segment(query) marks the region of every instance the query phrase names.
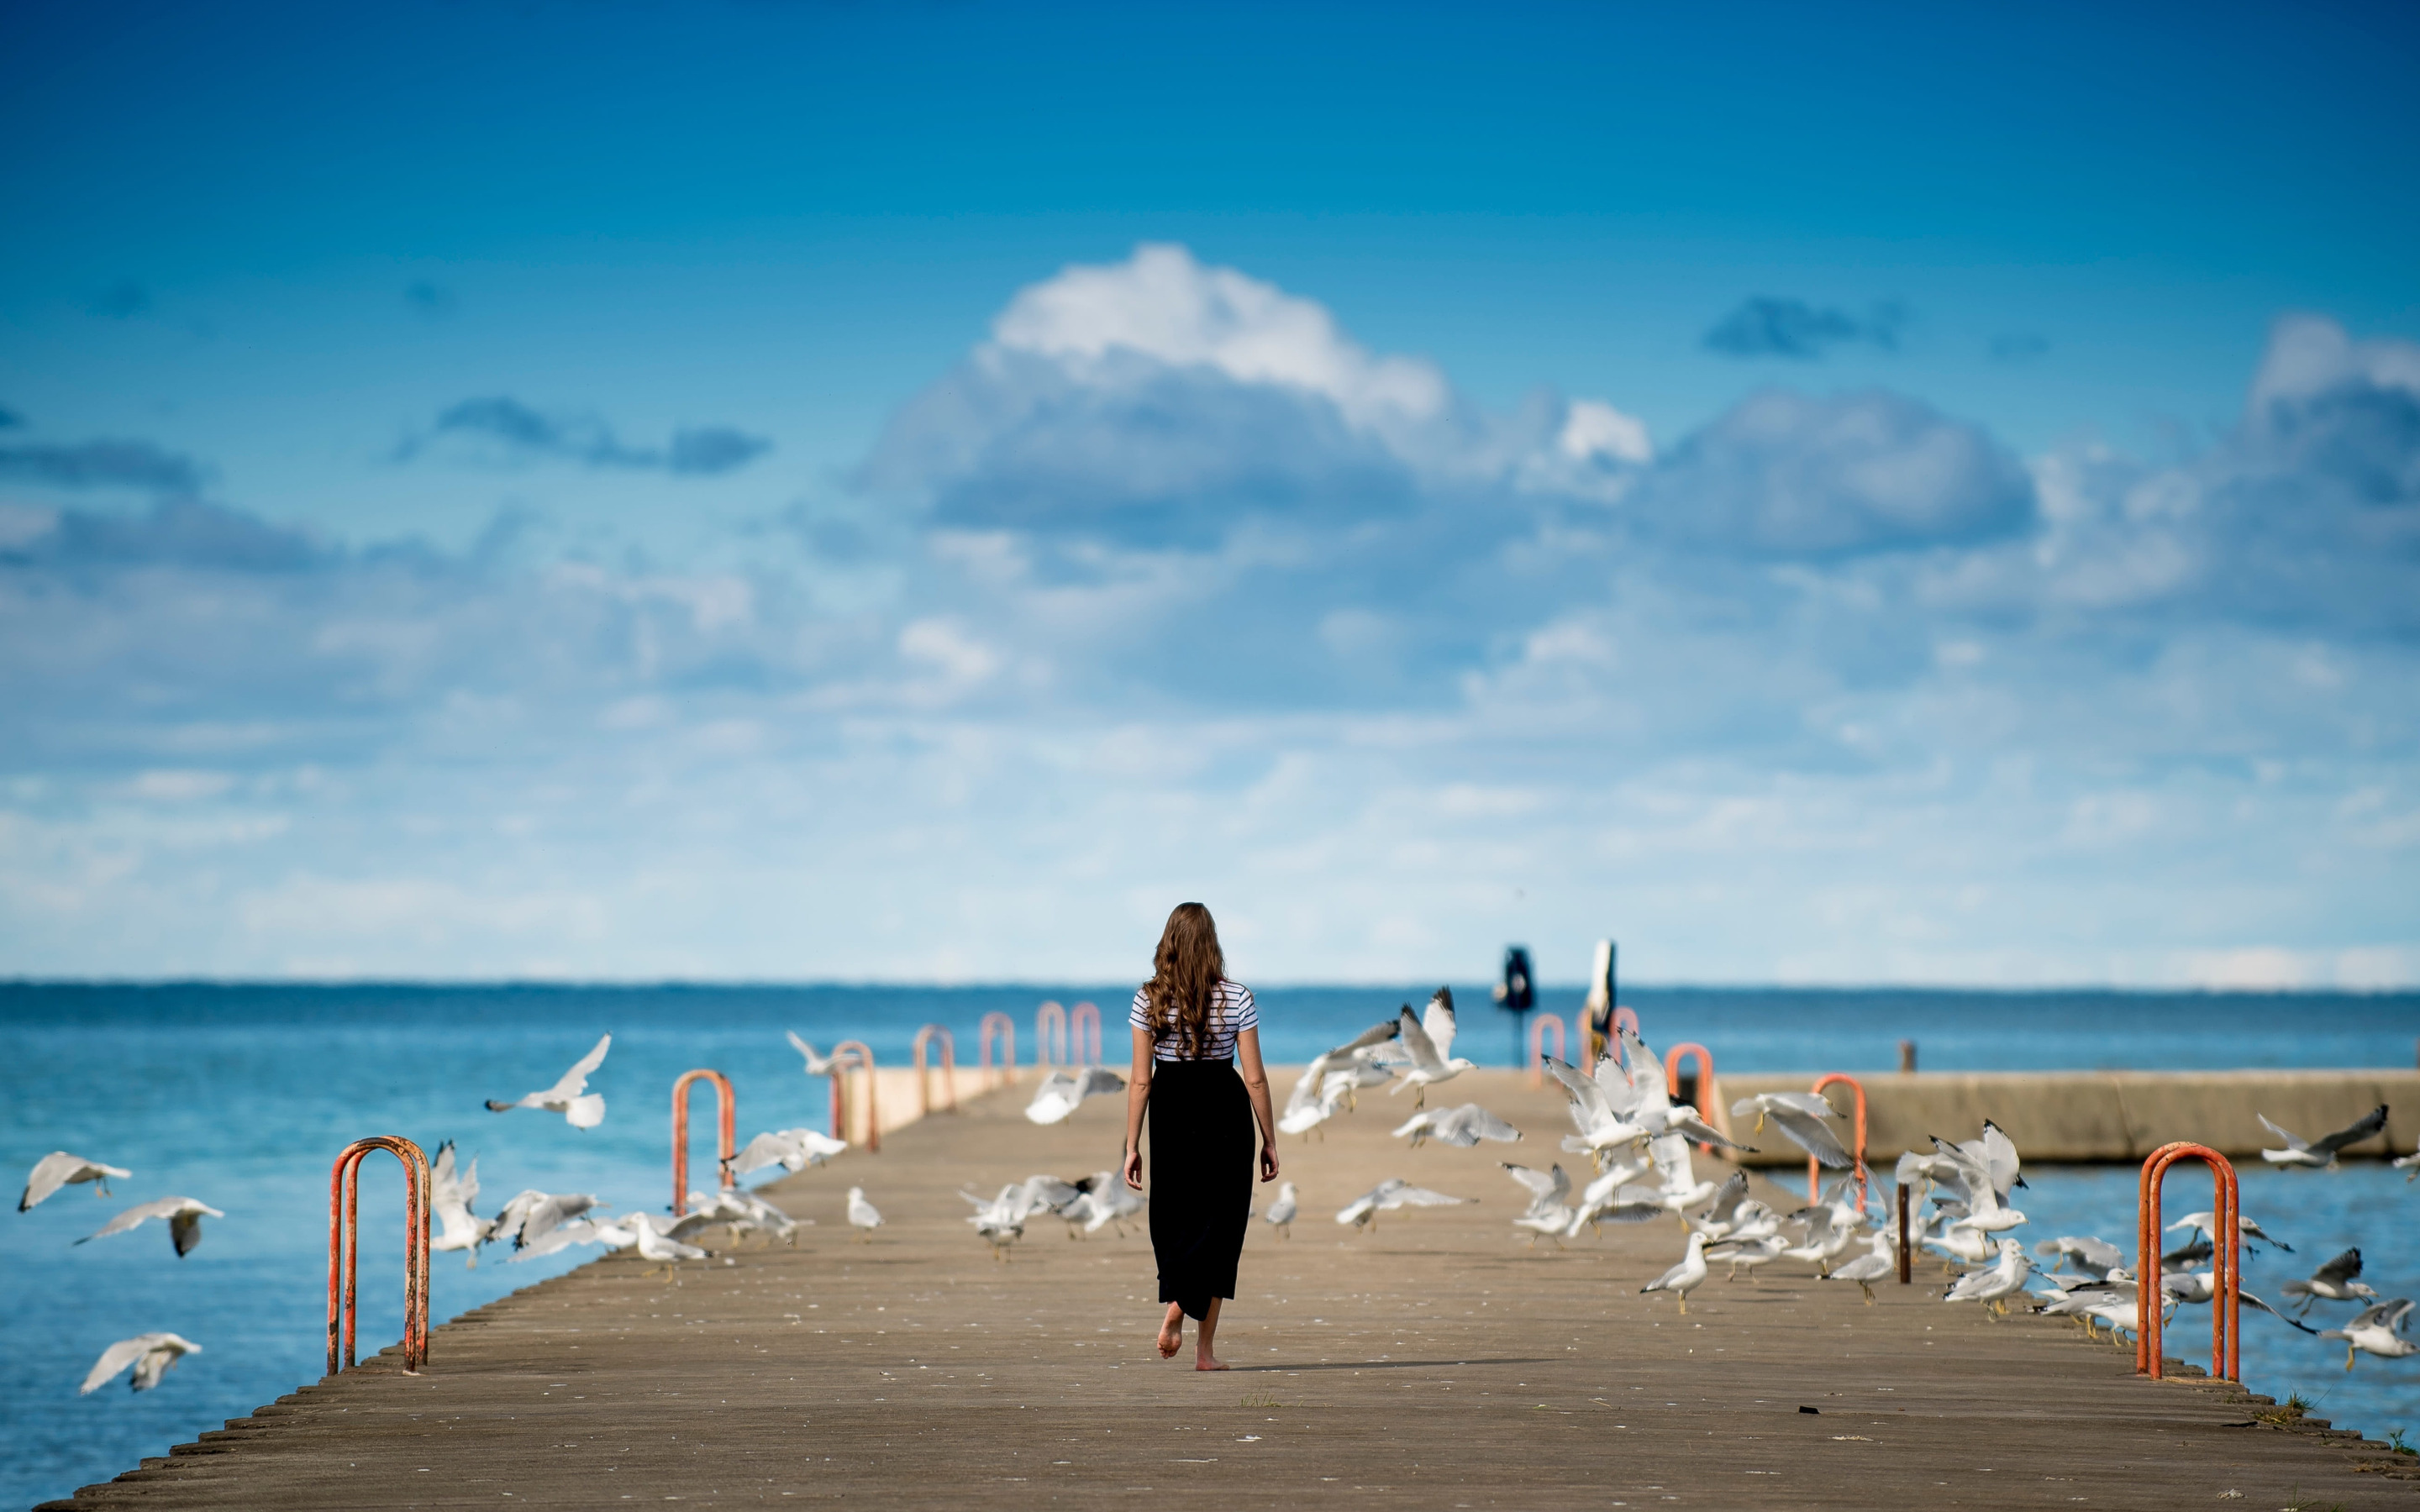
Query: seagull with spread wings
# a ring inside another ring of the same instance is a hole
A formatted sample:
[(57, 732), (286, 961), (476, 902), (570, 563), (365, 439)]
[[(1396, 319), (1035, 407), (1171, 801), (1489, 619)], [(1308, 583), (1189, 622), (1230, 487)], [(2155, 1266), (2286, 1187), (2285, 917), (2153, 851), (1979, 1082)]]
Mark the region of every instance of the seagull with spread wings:
[(1418, 1149), (1429, 1137), (1457, 1148), (1473, 1148), (1481, 1138), (1500, 1142), (1517, 1142), (1523, 1137), (1522, 1132), (1477, 1103), (1468, 1103), (1446, 1111), (1421, 1110), (1391, 1133), (1393, 1137), (1409, 1137), (1410, 1148)]
[(54, 1151), (38, 1161), (31, 1171), (17, 1210), (22, 1212), (29, 1211), (67, 1184), (93, 1183), (96, 1196), (110, 1196), (106, 1181), (111, 1178), (129, 1178), (133, 1172), (61, 1151)]
[(1754, 1115), (1758, 1121), (1754, 1133), (1761, 1133), (1768, 1119), (1783, 1135), (1801, 1147), (1826, 1167), (1844, 1168), (1854, 1165), (1852, 1156), (1823, 1121), (1837, 1115), (1826, 1100), (1818, 1093), (1783, 1091), (1759, 1094), (1735, 1102), (1730, 1112), (1735, 1120)]
[(1423, 1105), (1426, 1088), (1450, 1079), (1466, 1071), (1476, 1069), (1477, 1062), (1450, 1055), (1456, 1032), (1456, 1020), (1450, 987), (1439, 986), (1421, 1015), (1416, 1017), (1407, 1004), (1399, 1012), (1400, 1038), (1412, 1057), (1410, 1066), (1390, 1090), (1391, 1095), (1408, 1086), (1415, 1089), (1415, 1107)]
[(1029, 1120), (1041, 1126), (1063, 1122), (1086, 1098), (1125, 1090), (1125, 1079), (1105, 1067), (1094, 1066), (1073, 1072), (1055, 1069), (1046, 1075), (1024, 1114)]
[(167, 1221), (175, 1253), (182, 1258), (202, 1242), (202, 1217), (225, 1218), (225, 1213), (191, 1197), (171, 1196), (124, 1209), (100, 1229), (73, 1242), (77, 1244), (132, 1230), (154, 1217)]
[(807, 1127), (761, 1133), (751, 1139), (734, 1158), (731, 1167), (735, 1177), (777, 1165), (793, 1173), (822, 1164), (849, 1148), (845, 1142)]
[(455, 1144), (449, 1139), (440, 1146), (430, 1169), (430, 1210), (442, 1231), (429, 1242), (431, 1251), (467, 1251), (466, 1269), (476, 1267), (478, 1247), (489, 1242), (494, 1227), (493, 1221), (479, 1219), (472, 1210), (480, 1191), (475, 1156), (465, 1172), (458, 1175)]
[(1402, 1031), (1400, 1019), (1389, 1019), (1374, 1026), (1344, 1044), (1330, 1049), (1314, 1057), (1292, 1089), (1277, 1124), (1281, 1134), (1307, 1134), (1350, 1103), (1366, 1072), (1383, 1081), (1392, 1073), (1382, 1069), (1379, 1055), (1394, 1046)]
[(515, 1101), (488, 1100), (486, 1105), (491, 1112), (502, 1113), (522, 1107), (563, 1114), (571, 1127), (585, 1130), (599, 1125), (605, 1115), (605, 1100), (601, 1094), (585, 1093), (587, 1078), (602, 1065), (611, 1045), (611, 1034), (606, 1034), (551, 1087), (529, 1093)]
[(2264, 1126), (2286, 1142), (2286, 1149), (2261, 1149), (2262, 1159), (2272, 1165), (2325, 1168), (2335, 1168), (2341, 1149), (2379, 1134), (2386, 1125), (2389, 1109), (2383, 1103), (2356, 1122), (2317, 1139), (2307, 1142), (2261, 1115), (2256, 1115)]
[(1477, 1199), (1464, 1199), (1413, 1185), (1400, 1178), (1390, 1178), (1354, 1200), (1337, 1212), (1336, 1221), (1341, 1225), (1350, 1225), (1358, 1229), (1374, 1231), (1374, 1214), (1382, 1211), (1395, 1211), (1408, 1207), (1454, 1206)]
[(130, 1384), (133, 1392), (147, 1391), (158, 1385), (166, 1371), (185, 1354), (202, 1352), (202, 1347), (172, 1332), (148, 1333), (114, 1343), (103, 1351), (80, 1387), (80, 1395), (90, 1394), (132, 1365), (135, 1370)]
[(2343, 1338), (2348, 1344), (2346, 1370), (2351, 1370), (2358, 1352), (2368, 1352), (2383, 1358), (2403, 1358), (2420, 1351), (2420, 1345), (2403, 1335), (2415, 1303), (2409, 1298), (2381, 1301), (2364, 1310), (2342, 1329), (2322, 1331), (2319, 1336)]
[(2280, 1286), (2281, 1294), (2303, 1299), (2296, 1316), (2304, 1316), (2315, 1300), (2377, 1302), (2378, 1292), (2359, 1278), (2363, 1270), (2363, 1257), (2358, 1247), (2346, 1250), (2319, 1267), (2307, 1279), (2289, 1279)]

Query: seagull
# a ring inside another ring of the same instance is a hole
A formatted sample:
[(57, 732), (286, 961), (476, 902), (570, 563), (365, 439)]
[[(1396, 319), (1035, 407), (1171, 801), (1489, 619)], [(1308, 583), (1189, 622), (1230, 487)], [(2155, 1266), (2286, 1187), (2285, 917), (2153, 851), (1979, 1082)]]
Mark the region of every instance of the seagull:
[(1661, 1134), (1677, 1134), (1704, 1144), (1750, 1153), (1754, 1149), (1738, 1144), (1704, 1121), (1694, 1105), (1671, 1103), (1663, 1067), (1631, 1028), (1622, 1026), (1619, 1038), (1622, 1060), (1609, 1054), (1600, 1059), (1590, 1076), (1555, 1057), (1543, 1057), (1545, 1069), (1560, 1083), (1571, 1100), (1570, 1113), (1579, 1133), (1562, 1141), (1566, 1151), (1587, 1151), (1599, 1158), (1612, 1149), (1651, 1140)]
[(202, 1347), (171, 1332), (146, 1333), (113, 1344), (102, 1352), (80, 1387), (80, 1395), (90, 1394), (131, 1366), (135, 1366), (130, 1387), (138, 1393), (158, 1385), (165, 1372), (185, 1354), (202, 1352)]
[(1747, 1198), (1748, 1180), (1745, 1171), (1735, 1171), (1719, 1187), (1704, 1216), (1691, 1221), (1692, 1226), (1707, 1233), (1710, 1241), (1719, 1241), (1732, 1236), (1735, 1230), (1770, 1211)]
[(606, 1034), (551, 1088), (532, 1092), (514, 1102), (489, 1100), (486, 1105), (492, 1112), (503, 1113), (518, 1108), (530, 1108), (564, 1114), (571, 1127), (584, 1130), (597, 1126), (604, 1119), (605, 1101), (601, 1094), (583, 1094), (587, 1078), (600, 1067), (611, 1045), (611, 1034)]
[(1291, 1091), (1278, 1126), (1282, 1134), (1307, 1133), (1350, 1101), (1353, 1092), (1361, 1085), (1363, 1072), (1376, 1073), (1382, 1081), (1389, 1074), (1379, 1071), (1377, 1056), (1396, 1043), (1401, 1031), (1400, 1019), (1389, 1019), (1369, 1028), (1347, 1043), (1324, 1052), (1311, 1062)]
[(2102, 1275), (2123, 1264), (2123, 1254), (2117, 1246), (2093, 1236), (2061, 1236), (2036, 1245), (2035, 1254), (2044, 1257), (2057, 1256), (2054, 1269), (2063, 1265), (2071, 1258)]
[(58, 1150), (43, 1156), (32, 1168), (19, 1205), (20, 1212), (30, 1211), (66, 1184), (94, 1183), (96, 1196), (109, 1196), (107, 1179), (131, 1177), (132, 1172)]
[(2381, 1103), (2358, 1121), (2316, 1140), (2307, 1142), (2261, 1115), (2257, 1115), (2263, 1125), (2285, 1141), (2288, 1148), (2282, 1150), (2261, 1149), (2262, 1159), (2272, 1165), (2335, 1168), (2340, 1150), (2381, 1133), (2388, 1118), (2388, 1105)]
[(1813, 1092), (1784, 1092), (1761, 1093), (1736, 1102), (1730, 1111), (1735, 1121), (1754, 1114), (1757, 1119), (1755, 1132), (1761, 1133), (1769, 1119), (1783, 1135), (1801, 1147), (1826, 1167), (1844, 1168), (1854, 1165), (1852, 1156), (1823, 1121), (1837, 1115), (1825, 1099)]
[(1407, 1207), (1453, 1206), (1477, 1199), (1465, 1199), (1411, 1185), (1401, 1178), (1390, 1178), (1357, 1198), (1337, 1213), (1336, 1220), (1340, 1225), (1351, 1225), (1357, 1228), (1374, 1228), (1374, 1214), (1380, 1211), (1393, 1211)]
[(2390, 1163), (2391, 1168), (2403, 1169), (2407, 1171), (2407, 1182), (2420, 1178), (2420, 1148), (2416, 1148), (2412, 1154), (2393, 1159)]
[(794, 1031), (785, 1031), (788, 1041), (804, 1058), (804, 1074), (811, 1076), (830, 1075), (833, 1073), (836, 1056), (825, 1056), (818, 1053), (814, 1046)]
[(689, 1213), (670, 1231), (678, 1238), (693, 1228), (720, 1225), (726, 1227), (736, 1241), (760, 1230), (769, 1230), (775, 1237), (794, 1245), (796, 1230), (802, 1223), (753, 1192), (734, 1186), (709, 1194), (694, 1192), (688, 1194)]
[(167, 1219), (174, 1250), (180, 1258), (201, 1242), (201, 1216), (223, 1218), (225, 1214), (194, 1198), (173, 1196), (133, 1206), (120, 1211), (100, 1229), (73, 1242), (78, 1244), (131, 1230), (151, 1218)]
[[(2205, 1304), (2211, 1302), (2215, 1291), (2214, 1273), (2210, 1271), (2163, 1273), (2161, 1286), (2164, 1293), (2182, 1304)], [(2319, 1332), (2292, 1319), (2288, 1318), (2263, 1300), (2239, 1287), (2237, 1296), (2242, 1304), (2270, 1314), (2290, 1326), (2307, 1334)]]
[(1897, 1257), (1895, 1238), (1888, 1231), (1878, 1231), (1870, 1236), (1869, 1253), (1828, 1272), (1823, 1278), (1854, 1281), (1863, 1292), (1866, 1305), (1875, 1305), (1872, 1284), (1897, 1274)]
[(1756, 1269), (1781, 1256), (1788, 1242), (1776, 1233), (1750, 1240), (1730, 1239), (1709, 1245), (1705, 1256), (1710, 1263), (1726, 1262), (1730, 1267), (1726, 1281), (1735, 1281), (1742, 1267), (1747, 1268), (1753, 1282)]
[(1468, 1103), (1444, 1112), (1421, 1111), (1391, 1133), (1393, 1137), (1410, 1136), (1410, 1148), (1418, 1149), (1425, 1139), (1435, 1138), (1441, 1143), (1458, 1148), (1471, 1148), (1482, 1138), (1501, 1142), (1516, 1142), (1523, 1137), (1521, 1132), (1477, 1103)]
[[(631, 1215), (628, 1222), (635, 1236), (637, 1249), (643, 1258), (669, 1266), (678, 1260), (710, 1258), (712, 1251), (686, 1242), (673, 1235), (690, 1225), (690, 1220), (704, 1215), (690, 1215), (676, 1224), (669, 1224), (653, 1213), (640, 1212)], [(709, 1226), (714, 1220), (707, 1218), (698, 1227)]]
[(1080, 1223), (1084, 1234), (1095, 1233), (1105, 1227), (1116, 1226), (1121, 1238), (1125, 1234), (1124, 1222), (1142, 1211), (1149, 1199), (1126, 1187), (1116, 1172), (1104, 1170), (1086, 1177), (1072, 1184), (1078, 1194), (1076, 1200), (1059, 1207), (1060, 1215), (1071, 1224)]
[(1845, 1252), (1854, 1241), (1859, 1219), (1853, 1207), (1844, 1212), (1838, 1203), (1822, 1202), (1789, 1214), (1789, 1221), (1805, 1225), (1806, 1236), (1803, 1243), (1784, 1248), (1781, 1257), (1815, 1264), (1819, 1276), (1828, 1274), (1831, 1261)]
[(1290, 1225), (1298, 1214), (1298, 1201), (1295, 1184), (1291, 1181), (1280, 1182), (1277, 1196), (1263, 1214), (1264, 1220), (1271, 1224), (1281, 1238), (1290, 1236)]
[(848, 1222), (857, 1232), (856, 1238), (870, 1239), (872, 1231), (882, 1225), (883, 1219), (880, 1213), (865, 1196), (862, 1187), (853, 1186), (847, 1191), (846, 1209)]
[(1944, 1292), (1944, 1301), (1954, 1302), (1975, 1301), (1986, 1304), (1995, 1318), (2005, 1314), (2006, 1299), (2022, 1291), (2031, 1272), (2031, 1264), (2018, 1241), (2004, 1237), (1997, 1241), (1998, 1259), (1993, 1267), (1965, 1273)]
[(1721, 1188), (1714, 1180), (1696, 1180), (1686, 1136), (1669, 1133), (1649, 1140), (1648, 1149), (1658, 1175), (1663, 1207), (1677, 1214), (1714, 1199)]
[(490, 1225), (489, 1242), (510, 1239), (516, 1252), (539, 1240), (559, 1226), (578, 1218), (600, 1205), (597, 1196), (586, 1194), (550, 1194), (528, 1188), (505, 1203)]
[[(2208, 1211), (2190, 1213), (2168, 1225), (2164, 1232), (2189, 1228), (2214, 1240), (2215, 1216)], [(2239, 1212), (2238, 1217), (2239, 1231), (2243, 1237), (2268, 1243), (2284, 1252), (2292, 1254), (2292, 1246), (2275, 1239), (2264, 1231), (2257, 1221)]]
[(2409, 1298), (2380, 1302), (2363, 1311), (2342, 1329), (2323, 1331), (2319, 1336), (2343, 1338), (2348, 1344), (2346, 1370), (2350, 1371), (2357, 1352), (2369, 1352), (2383, 1358), (2402, 1358), (2420, 1351), (2420, 1345), (2402, 1335), (2415, 1303)]
[(478, 1218), (471, 1208), (480, 1193), (475, 1156), (465, 1173), (457, 1177), (455, 1144), (449, 1139), (440, 1146), (430, 1170), (430, 1211), (443, 1231), (428, 1244), (432, 1251), (467, 1250), (466, 1269), (476, 1268), (478, 1247), (491, 1240), (495, 1223)]
[[(1981, 1139), (1958, 1145), (1931, 1135), (1937, 1155), (1926, 1172), (1929, 1177), (1958, 1188), (1966, 1211), (1954, 1225), (1988, 1233), (2000, 1233), (2027, 1222), (2024, 1213), (2006, 1205), (2010, 1188), (2023, 1184), (2018, 1173), (2018, 1155), (2010, 1140), (1987, 1119)], [(1940, 1169), (1944, 1160), (1952, 1167), (1947, 1173)]]
[(752, 1138), (734, 1158), (731, 1168), (735, 1176), (749, 1174), (776, 1164), (794, 1173), (812, 1165), (818, 1165), (849, 1148), (845, 1142), (807, 1127), (761, 1133)]
[(2285, 1281), (2280, 1287), (2281, 1294), (2304, 1299), (2296, 1315), (2306, 1315), (2313, 1300), (2377, 1302), (2378, 1292), (2358, 1278), (2364, 1269), (2361, 1250), (2351, 1247), (2321, 1265), (2306, 1279)]
[(543, 1257), (576, 1244), (600, 1243), (612, 1251), (627, 1248), (637, 1242), (638, 1230), (634, 1217), (610, 1223), (582, 1218), (557, 1225), (510, 1256), (506, 1263), (522, 1263)]
[(1424, 1105), (1425, 1088), (1476, 1068), (1476, 1061), (1450, 1056), (1457, 1027), (1450, 987), (1440, 986), (1428, 1003), (1424, 1013), (1417, 1018), (1407, 1004), (1398, 1014), (1401, 1041), (1412, 1055), (1411, 1067), (1390, 1090), (1390, 1095), (1407, 1086), (1415, 1088), (1415, 1106)]
[(1074, 1072), (1055, 1070), (1045, 1076), (1032, 1102), (1025, 1110), (1025, 1118), (1038, 1125), (1055, 1124), (1065, 1120), (1086, 1098), (1125, 1089), (1125, 1079), (1105, 1067), (1094, 1066)]
[(1509, 1162), (1502, 1162), (1500, 1166), (1528, 1192), (1531, 1199), (1526, 1211), (1512, 1220), (1517, 1227), (1530, 1229), (1532, 1248), (1541, 1234), (1558, 1238), (1573, 1226), (1574, 1211), (1564, 1200), (1571, 1193), (1570, 1180), (1559, 1163), (1544, 1173)]
[(994, 1198), (987, 1200), (962, 1191), (960, 1195), (977, 1210), (967, 1220), (991, 1246), (995, 1259), (1006, 1260), (1010, 1245), (1022, 1237), (1024, 1222), (1035, 1212), (1048, 1210), (1048, 1204), (1032, 1196), (1025, 1183), (1005, 1184)]
[(1675, 1293), (1679, 1300), (1680, 1313), (1685, 1317), (1687, 1293), (1705, 1281), (1709, 1273), (1705, 1254), (1707, 1240), (1702, 1232), (1692, 1231), (1689, 1235), (1686, 1253), (1683, 1260), (1655, 1280), (1640, 1289), (1642, 1294), (1664, 1289)]

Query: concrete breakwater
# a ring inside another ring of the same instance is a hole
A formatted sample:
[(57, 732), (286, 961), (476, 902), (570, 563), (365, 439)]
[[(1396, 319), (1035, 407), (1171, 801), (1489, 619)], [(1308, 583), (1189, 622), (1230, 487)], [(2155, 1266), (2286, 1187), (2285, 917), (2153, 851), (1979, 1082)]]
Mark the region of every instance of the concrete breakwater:
[[(1931, 1149), (1930, 1135), (1970, 1139), (1987, 1118), (2007, 1132), (2028, 1162), (2137, 1162), (2173, 1139), (2204, 1142), (2234, 1160), (2258, 1162), (2260, 1149), (2283, 1144), (2258, 1121), (2262, 1114), (2308, 1141), (2352, 1123), (2382, 1103), (2391, 1109), (2384, 1133), (2346, 1149), (2346, 1159), (2375, 1159), (2410, 1153), (2420, 1137), (2420, 1071), (2350, 1069), (2180, 1072), (1874, 1072), (1858, 1076), (1867, 1096), (1869, 1164), (1881, 1166), (1907, 1149)], [(1730, 1103), (1755, 1093), (1809, 1088), (1814, 1074), (1725, 1074), (1716, 1066), (1714, 1090), (1727, 1117)], [(1750, 1165), (1804, 1165), (1804, 1152), (1776, 1135), (1756, 1138), (1750, 1124), (1731, 1132), (1761, 1150), (1741, 1160)], [(1854, 1093), (1837, 1084), (1824, 1095), (1844, 1115), (1853, 1114)]]

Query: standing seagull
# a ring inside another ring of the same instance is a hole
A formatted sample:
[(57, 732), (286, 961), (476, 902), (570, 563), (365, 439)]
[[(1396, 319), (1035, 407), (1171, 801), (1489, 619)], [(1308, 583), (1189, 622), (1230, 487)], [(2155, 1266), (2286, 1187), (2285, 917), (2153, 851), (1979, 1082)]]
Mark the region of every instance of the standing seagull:
[(2285, 1141), (2288, 1148), (2280, 1150), (2262, 1149), (2262, 1159), (2272, 1165), (2335, 1168), (2340, 1150), (2375, 1135), (2384, 1128), (2388, 1116), (2388, 1106), (2382, 1103), (2357, 1122), (2308, 1143), (2263, 1116), (2257, 1115), (2263, 1125)]
[(562, 1113), (572, 1127), (585, 1130), (599, 1125), (605, 1116), (605, 1100), (601, 1094), (583, 1094), (588, 1076), (598, 1069), (610, 1049), (611, 1034), (606, 1035), (551, 1088), (532, 1092), (514, 1102), (489, 1100), (486, 1104), (491, 1112), (504, 1113), (520, 1107)]
[(80, 1395), (91, 1393), (132, 1365), (135, 1366), (130, 1388), (137, 1393), (156, 1387), (166, 1371), (184, 1354), (203, 1352), (201, 1347), (171, 1332), (146, 1333), (113, 1344), (104, 1350), (80, 1387)]
[(1263, 1215), (1264, 1220), (1273, 1226), (1280, 1238), (1290, 1237), (1290, 1227), (1298, 1212), (1297, 1192), (1294, 1181), (1281, 1182), (1276, 1197)]
[(201, 1217), (205, 1214), (218, 1219), (226, 1216), (222, 1212), (190, 1197), (168, 1197), (125, 1209), (101, 1228), (73, 1242), (78, 1244), (131, 1230), (148, 1219), (161, 1218), (168, 1221), (174, 1250), (181, 1258), (201, 1242)]
[(1416, 1018), (1408, 1005), (1401, 1010), (1398, 1018), (1402, 1041), (1412, 1057), (1411, 1067), (1390, 1090), (1390, 1095), (1408, 1085), (1416, 1090), (1415, 1106), (1424, 1105), (1425, 1088), (1476, 1068), (1476, 1061), (1450, 1056), (1456, 1032), (1456, 1021), (1450, 988), (1441, 985), (1430, 1001), (1423, 1015)]
[(856, 1238), (862, 1240), (871, 1238), (872, 1231), (881, 1226), (884, 1221), (881, 1214), (865, 1196), (861, 1186), (852, 1186), (848, 1191), (846, 1200), (847, 1220), (856, 1231)]
[(2319, 1336), (2343, 1338), (2348, 1344), (2346, 1370), (2351, 1370), (2357, 1352), (2369, 1352), (2383, 1358), (2401, 1358), (2420, 1352), (2420, 1345), (2402, 1335), (2415, 1303), (2409, 1298), (2381, 1302), (2366, 1309), (2342, 1329), (2322, 1331)]
[(1855, 1282), (1863, 1291), (1865, 1305), (1874, 1306), (1873, 1284), (1897, 1274), (1896, 1238), (1886, 1230), (1870, 1235), (1870, 1252), (1826, 1273), (1821, 1279), (1842, 1279)]
[(1685, 1317), (1687, 1293), (1705, 1281), (1709, 1273), (1704, 1255), (1707, 1241), (1704, 1233), (1692, 1230), (1689, 1236), (1686, 1254), (1681, 1262), (1641, 1289), (1642, 1293), (1662, 1290), (1673, 1292), (1679, 1298), (1680, 1313)]
[(96, 1196), (108, 1196), (107, 1179), (131, 1177), (132, 1171), (85, 1159), (64, 1151), (54, 1151), (43, 1157), (33, 1167), (17, 1210), (25, 1212), (67, 1184), (94, 1182)]
[(2031, 1273), (2031, 1262), (2018, 1241), (2003, 1237), (1997, 1242), (1999, 1259), (1993, 1266), (1963, 1274), (1943, 1294), (1946, 1302), (1974, 1301), (1985, 1303), (1995, 1319), (2005, 1314), (2008, 1298), (2022, 1292)]

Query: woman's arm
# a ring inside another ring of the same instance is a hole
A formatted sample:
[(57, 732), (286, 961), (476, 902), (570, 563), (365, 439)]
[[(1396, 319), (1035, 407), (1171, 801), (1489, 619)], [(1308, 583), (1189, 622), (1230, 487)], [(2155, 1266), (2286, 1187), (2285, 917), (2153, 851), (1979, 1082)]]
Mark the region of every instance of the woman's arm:
[(1128, 1101), (1123, 1174), (1127, 1186), (1140, 1192), (1143, 1183), (1140, 1142), (1152, 1082), (1155, 1041), (1152, 1030), (1138, 1026), (1132, 1027), (1133, 1056), (1128, 1081)]
[(1274, 1180), (1279, 1173), (1279, 1162), (1275, 1149), (1275, 1126), (1269, 1086), (1260, 1049), (1257, 1027), (1244, 1029), (1237, 1038), (1237, 1049), (1243, 1077), (1261, 1135), (1261, 1179), (1264, 1182)]

